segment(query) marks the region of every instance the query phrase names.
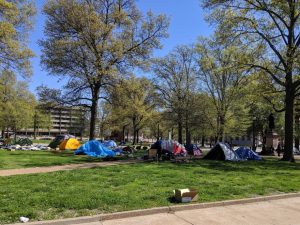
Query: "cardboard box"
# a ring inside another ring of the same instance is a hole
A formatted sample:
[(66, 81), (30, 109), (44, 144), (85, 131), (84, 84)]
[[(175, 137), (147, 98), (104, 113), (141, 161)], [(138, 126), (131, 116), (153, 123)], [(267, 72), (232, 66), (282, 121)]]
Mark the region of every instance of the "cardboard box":
[(193, 202), (197, 201), (198, 199), (198, 195), (199, 191), (191, 188), (192, 189), (176, 189), (175, 192), (175, 197), (176, 201), (184, 203)]

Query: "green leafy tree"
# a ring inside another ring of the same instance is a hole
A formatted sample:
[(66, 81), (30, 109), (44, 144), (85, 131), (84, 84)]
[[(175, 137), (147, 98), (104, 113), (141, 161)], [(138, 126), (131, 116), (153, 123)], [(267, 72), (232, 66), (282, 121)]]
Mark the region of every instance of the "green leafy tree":
[(300, 13), (300, 1), (296, 0), (238, 0), (234, 1), (228, 0), (204, 0), (202, 4), (206, 7), (214, 10), (210, 18), (212, 22), (216, 22), (223, 31), (223, 38), (232, 40), (238, 37), (243, 38), (244, 42), (252, 46), (257, 45), (261, 46), (264, 50), (256, 60), (247, 65), (254, 70), (263, 72), (264, 76), (270, 76), (275, 85), (276, 91), (284, 93), (285, 127), (285, 143), (283, 160), (290, 161), (294, 161), (293, 151), (294, 113), (294, 106), (295, 100), (300, 93), (299, 59), (300, 39)]
[(5, 71), (0, 74), (0, 91), (1, 101), (0, 105), (1, 109), (0, 116), (0, 124), (3, 136), (5, 130), (8, 131), (13, 131), (15, 132), (21, 129), (29, 127), (31, 123), (34, 112), (34, 109), (36, 104), (34, 95), (28, 90), (28, 86), (26, 82), (17, 82), (15, 75), (9, 71)]
[(154, 16), (151, 12), (144, 16), (137, 8), (134, 0), (95, 0), (91, 1), (75, 0), (51, 0), (45, 5), (44, 12), (47, 17), (45, 31), (46, 39), (41, 41), (41, 45), (43, 50), (42, 63), (50, 73), (67, 79), (67, 83), (64, 87), (62, 102), (72, 104), (83, 104), (90, 108), (90, 139), (94, 139), (98, 102), (100, 98), (105, 98), (105, 93), (109, 87), (113, 85), (120, 74), (123, 74), (135, 67), (144, 65), (150, 57), (153, 50), (161, 47), (160, 40), (167, 37), (168, 19), (163, 15)]
[(242, 90), (246, 83), (248, 74), (244, 67), (239, 66), (240, 61), (246, 60), (247, 52), (245, 49), (241, 49), (239, 45), (229, 44), (216, 39), (201, 38), (199, 43), (197, 46), (199, 69), (199, 78), (203, 89), (210, 97), (214, 106), (216, 114), (216, 131), (215, 141), (224, 141), (229, 116), (236, 106), (236, 101), (243, 97)]
[(154, 89), (151, 82), (145, 78), (137, 78), (132, 75), (129, 79), (121, 81), (114, 89), (112, 100), (113, 109), (113, 113), (118, 115), (116, 116), (125, 122), (123, 125), (126, 125), (126, 121), (130, 121), (133, 129), (133, 144), (137, 143), (140, 140), (138, 140), (140, 132), (150, 121), (153, 116), (155, 107), (156, 106)]
[(196, 80), (196, 70), (197, 66), (195, 58), (195, 52), (192, 46), (179, 46), (166, 56), (160, 59), (156, 59), (153, 63), (153, 72), (156, 78), (155, 77), (156, 88), (160, 97), (161, 106), (169, 113), (169, 118), (173, 117), (172, 121), (177, 121), (178, 135), (178, 142), (183, 143), (183, 130), (185, 127), (186, 133), (186, 142), (190, 144), (190, 127), (192, 110), (191, 107), (195, 102), (193, 97), (196, 92), (197, 83)]
[(19, 72), (23, 76), (29, 75), (31, 73), (29, 60), (33, 55), (26, 45), (27, 39), (27, 34), (31, 27), (33, 15), (35, 14), (35, 10), (34, 5), (32, 1), (24, 0), (0, 0), (0, 70), (6, 69), (5, 70), (9, 69), (15, 72)]

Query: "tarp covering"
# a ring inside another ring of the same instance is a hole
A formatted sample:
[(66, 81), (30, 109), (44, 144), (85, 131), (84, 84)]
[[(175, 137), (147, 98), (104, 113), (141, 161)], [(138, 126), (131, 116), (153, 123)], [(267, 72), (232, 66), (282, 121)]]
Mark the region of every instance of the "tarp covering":
[(107, 148), (101, 143), (99, 141), (93, 140), (88, 142), (87, 142), (74, 152), (75, 155), (83, 154), (88, 155), (92, 157), (104, 158), (108, 157), (112, 157), (116, 156), (116, 153), (113, 151)]
[(59, 145), (59, 149), (62, 150), (74, 150), (78, 149), (81, 145), (79, 141), (78, 140), (74, 138), (69, 138), (71, 139), (65, 140)]
[(219, 142), (221, 143), (217, 143), (207, 154), (204, 158), (204, 159), (215, 160), (220, 160), (233, 161), (237, 161), (241, 160), (241, 159), (235, 151), (230, 148), (227, 144), (223, 143)]
[(186, 155), (187, 152), (184, 146), (179, 143), (179, 142), (171, 140), (159, 140), (150, 147), (153, 149), (158, 149), (159, 151), (173, 153), (171, 154), (178, 155)]
[(108, 141), (104, 141), (103, 144), (105, 147), (110, 148), (116, 148), (117, 146), (116, 142), (112, 140), (106, 140)]
[(241, 159), (248, 160), (262, 160), (262, 157), (260, 156), (256, 153), (250, 149), (245, 147), (241, 147), (239, 148), (235, 151)]

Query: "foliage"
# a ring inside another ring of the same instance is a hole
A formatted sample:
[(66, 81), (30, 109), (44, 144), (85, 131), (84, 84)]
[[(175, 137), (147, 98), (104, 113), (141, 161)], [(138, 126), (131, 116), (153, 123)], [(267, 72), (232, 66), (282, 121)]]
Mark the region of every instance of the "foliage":
[[(160, 41), (167, 37), (168, 19), (163, 15), (155, 16), (150, 12), (143, 16), (136, 6), (134, 0), (96, 0), (92, 1), (68, 0), (55, 0), (49, 2), (45, 5), (44, 12), (47, 18), (45, 30), (46, 39), (41, 41), (41, 45), (43, 49), (42, 63), (45, 67), (52, 75), (56, 75), (67, 80), (61, 100), (65, 103), (72, 105), (79, 104), (89, 107), (91, 112), (90, 127), (90, 139), (94, 138), (95, 129), (98, 105), (98, 100), (105, 97), (107, 89), (115, 83), (120, 74), (125, 74), (136, 66), (142, 66), (150, 57), (153, 50), (161, 47)], [(54, 92), (55, 96), (59, 96), (60, 92)]]
[(114, 88), (112, 95), (112, 114), (115, 119), (116, 117), (118, 122), (121, 121), (120, 125), (125, 126), (129, 123), (133, 129), (133, 133), (134, 137), (133, 144), (138, 141), (138, 132), (147, 125), (148, 125), (154, 113), (154, 110), (157, 104), (155, 100), (156, 94), (155, 96), (154, 88), (152, 84), (148, 79), (144, 78), (137, 78), (132, 75), (129, 79), (123, 80)]
[[(199, 57), (198, 61), (200, 69), (199, 72), (199, 79), (201, 80), (202, 88), (210, 97), (214, 106), (216, 113), (216, 125), (215, 123), (216, 131), (216, 140), (223, 141), (225, 137), (225, 133), (229, 134), (233, 132), (228, 132), (229, 128), (230, 122), (238, 121), (239, 114), (244, 115), (248, 113), (242, 112), (241, 108), (238, 108), (238, 102), (243, 96), (244, 88), (248, 81), (247, 77), (248, 75), (247, 70), (242, 66), (248, 59), (249, 55), (246, 50), (241, 48), (241, 43), (237, 41), (234, 43), (225, 42), (217, 38), (200, 38), (199, 42), (197, 46), (197, 50)], [(215, 31), (217, 32), (213, 35), (217, 37), (221, 31)], [(235, 125), (231, 126), (236, 129)], [(243, 125), (239, 122), (239, 126)]]
[(260, 49), (260, 53), (256, 59), (245, 64), (254, 71), (261, 72), (261, 76), (270, 76), (273, 92), (282, 93), (284, 107), (280, 110), (285, 112), (285, 151), (283, 159), (289, 161), (294, 161), (293, 153), (294, 111), (295, 100), (300, 94), (299, 58), (300, 42), (300, 33), (299, 29), (300, 21), (299, 13), (300, 5), (300, 1), (296, 0), (239, 0), (235, 1), (225, 0), (204, 0), (203, 5), (213, 10), (210, 20), (218, 25), (224, 39), (233, 40), (238, 37), (247, 45), (251, 48), (255, 48)]
[(23, 76), (30, 75), (31, 72), (29, 59), (33, 57), (33, 53), (30, 51), (26, 45), (27, 33), (31, 27), (32, 23), (32, 18), (35, 12), (33, 1), (29, 0), (0, 0), (0, 72), (8, 69), (15, 72), (19, 72)]
[(169, 119), (176, 121), (178, 130), (178, 140), (181, 144), (183, 142), (182, 136), (183, 126), (186, 130), (186, 138), (187, 142), (190, 142), (190, 124), (192, 123), (191, 116), (193, 113), (192, 107), (195, 103), (195, 96), (197, 84), (196, 77), (196, 71), (197, 67), (195, 59), (195, 52), (193, 46), (178, 46), (166, 56), (162, 58), (154, 60), (152, 71), (156, 77), (155, 82), (162, 108), (166, 111)]
[(20, 129), (29, 127), (33, 118), (34, 110), (36, 104), (34, 96), (29, 92), (27, 83), (23, 82), (17, 82), (15, 76), (12, 72), (8, 71), (3, 71), (0, 75), (0, 96), (2, 99), (0, 105), (1, 109), (0, 116), (0, 121), (1, 129), (3, 130), (7, 129), (11, 129), (15, 131)]

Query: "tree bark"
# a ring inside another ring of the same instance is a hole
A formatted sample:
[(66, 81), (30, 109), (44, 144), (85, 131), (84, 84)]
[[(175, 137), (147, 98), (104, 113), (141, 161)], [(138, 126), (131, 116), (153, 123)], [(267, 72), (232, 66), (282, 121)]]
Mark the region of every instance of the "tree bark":
[(226, 116), (223, 115), (219, 116), (219, 132), (218, 134), (219, 142), (223, 142), (224, 140), (225, 124), (225, 117)]
[(125, 133), (126, 125), (124, 125), (122, 129), (122, 140), (125, 144)]
[(300, 126), (299, 122), (300, 116), (298, 111), (296, 111), (295, 114), (296, 114), (295, 117), (295, 146), (294, 144), (295, 148), (297, 148), (299, 151), (300, 137), (299, 138), (300, 131)]
[(204, 147), (205, 145), (205, 136), (202, 136), (201, 145), (201, 147)]
[(99, 95), (100, 88), (95, 88), (93, 92), (94, 92), (93, 94), (91, 110), (90, 125), (89, 140), (94, 140), (95, 138), (95, 132), (97, 116), (98, 103)]
[(292, 87), (287, 85), (286, 90), (285, 103), (286, 107), (285, 114), (285, 137), (284, 154), (282, 160), (294, 162), (293, 147), (293, 141), (294, 135), (293, 137), (294, 129), (294, 115), (294, 91)]
[(183, 131), (182, 133), (183, 129), (182, 116), (180, 113), (178, 116), (178, 141), (181, 145), (182, 143), (182, 135)]

